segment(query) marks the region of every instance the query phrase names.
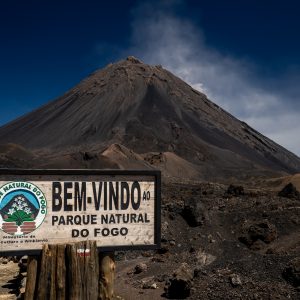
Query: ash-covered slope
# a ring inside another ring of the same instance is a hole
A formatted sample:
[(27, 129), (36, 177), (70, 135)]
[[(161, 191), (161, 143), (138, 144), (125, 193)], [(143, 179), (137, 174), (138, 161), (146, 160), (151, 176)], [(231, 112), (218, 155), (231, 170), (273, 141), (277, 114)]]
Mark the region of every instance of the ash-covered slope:
[(212, 171), (217, 169), (230, 170), (228, 174), (237, 173), (244, 169), (257, 169), (266, 168), (271, 170), (293, 172), (300, 171), (300, 159), (296, 156), (237, 119), (212, 102), (203, 94), (195, 90), (190, 86), (160, 66), (152, 66), (144, 64), (132, 56), (125, 60), (108, 66), (92, 74), (60, 98), (0, 128), (0, 139), (2, 143), (15, 143), (31, 149), (44, 148), (57, 148), (61, 150), (75, 146), (82, 148), (98, 147), (102, 150), (113, 143), (121, 144), (138, 153), (155, 152), (172, 152), (199, 166), (207, 165)]

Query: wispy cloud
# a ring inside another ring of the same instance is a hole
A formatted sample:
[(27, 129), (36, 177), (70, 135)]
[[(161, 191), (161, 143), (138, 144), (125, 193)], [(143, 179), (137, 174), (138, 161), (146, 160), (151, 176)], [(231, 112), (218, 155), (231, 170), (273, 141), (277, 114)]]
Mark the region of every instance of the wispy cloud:
[(300, 140), (296, 137), (300, 130), (300, 114), (295, 111), (295, 104), (292, 97), (298, 94), (295, 90), (292, 96), (284, 93), (287, 88), (287, 81), (277, 81), (274, 87), (274, 80), (260, 77), (255, 66), (249, 62), (232, 57), (222, 55), (217, 49), (213, 49), (206, 44), (204, 33), (190, 21), (181, 18), (171, 11), (174, 2), (167, 1), (160, 5), (144, 4), (136, 8), (132, 23), (131, 47), (121, 55), (132, 54), (140, 58), (145, 62), (151, 64), (160, 64), (189, 83), (195, 88), (203, 92), (212, 100), (234, 115), (283, 146), (299, 155), (300, 151)]

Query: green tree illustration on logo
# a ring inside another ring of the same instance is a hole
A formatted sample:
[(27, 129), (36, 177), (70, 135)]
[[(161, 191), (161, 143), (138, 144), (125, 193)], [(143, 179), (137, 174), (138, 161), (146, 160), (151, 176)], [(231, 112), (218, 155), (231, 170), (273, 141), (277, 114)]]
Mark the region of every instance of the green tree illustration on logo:
[(17, 197), (16, 198), (11, 207), (8, 211), (7, 216), (7, 218), (3, 218), (5, 222), (15, 222), (17, 226), (21, 226), (24, 222), (29, 222), (34, 221), (34, 216), (31, 210), (28, 206), (26, 202), (24, 197), (21, 195)]

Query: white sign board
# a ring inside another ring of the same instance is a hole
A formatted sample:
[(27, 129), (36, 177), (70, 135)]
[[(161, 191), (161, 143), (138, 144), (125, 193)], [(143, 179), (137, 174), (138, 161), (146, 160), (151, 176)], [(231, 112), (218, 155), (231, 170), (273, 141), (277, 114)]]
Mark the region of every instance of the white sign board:
[(56, 170), (0, 170), (0, 252), (4, 253), (17, 252), (32, 253), (42, 249), (43, 244), (69, 243), (87, 240), (96, 240), (97, 246), (105, 250), (138, 249), (154, 249), (160, 246), (160, 171), (144, 171)]

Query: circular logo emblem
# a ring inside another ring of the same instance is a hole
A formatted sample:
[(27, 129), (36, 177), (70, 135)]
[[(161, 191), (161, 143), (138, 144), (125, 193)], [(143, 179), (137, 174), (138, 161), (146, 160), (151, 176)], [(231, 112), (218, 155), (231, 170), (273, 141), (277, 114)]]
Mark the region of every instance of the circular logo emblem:
[(11, 182), (4, 185), (0, 188), (0, 229), (10, 235), (23, 235), (31, 233), (43, 223), (47, 210), (46, 199), (42, 191), (35, 185), (29, 182)]

